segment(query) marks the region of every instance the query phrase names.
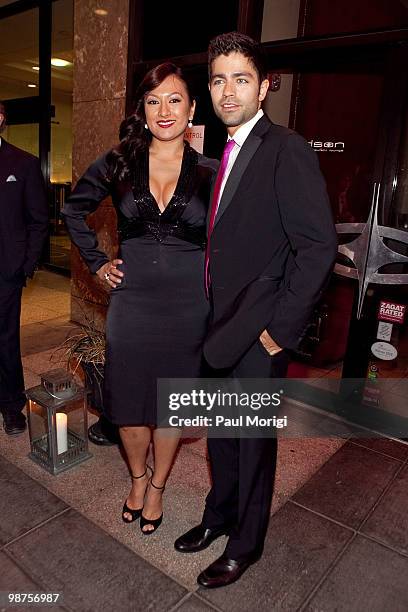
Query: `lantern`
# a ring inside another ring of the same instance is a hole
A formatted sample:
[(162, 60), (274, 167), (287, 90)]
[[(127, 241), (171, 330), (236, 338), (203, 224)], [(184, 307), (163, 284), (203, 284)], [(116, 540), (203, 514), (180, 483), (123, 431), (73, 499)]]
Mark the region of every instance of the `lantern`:
[(56, 369), (41, 375), (41, 384), (26, 391), (28, 399), (28, 418), (30, 442), (31, 447), (30, 458), (54, 475), (66, 470), (93, 456), (88, 450), (87, 424), (87, 396), (89, 391), (85, 388), (77, 386), (71, 374), (63, 369)]

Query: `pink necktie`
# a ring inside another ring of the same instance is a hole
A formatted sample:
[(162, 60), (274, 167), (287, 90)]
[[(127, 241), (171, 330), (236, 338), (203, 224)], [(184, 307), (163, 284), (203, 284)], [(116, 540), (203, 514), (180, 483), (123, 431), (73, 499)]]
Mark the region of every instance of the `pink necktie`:
[(227, 167), (230, 154), (236, 143), (233, 139), (227, 141), (223, 153), (219, 170), (217, 176), (212, 199), (207, 243), (205, 258), (205, 286), (207, 298), (209, 295), (210, 279), (209, 268), (210, 240), (214, 225), (219, 203), (221, 186), (224, 178)]

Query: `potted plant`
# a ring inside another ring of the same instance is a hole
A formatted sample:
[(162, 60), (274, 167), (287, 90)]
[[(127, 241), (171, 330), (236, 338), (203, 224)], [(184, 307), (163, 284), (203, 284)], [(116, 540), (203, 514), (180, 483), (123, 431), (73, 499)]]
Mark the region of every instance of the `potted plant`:
[(98, 421), (88, 428), (88, 437), (93, 443), (101, 445), (111, 445), (119, 442), (117, 427), (111, 424), (103, 415), (103, 389), (105, 358), (105, 334), (95, 327), (94, 321), (86, 318), (86, 322), (77, 333), (70, 336), (57, 350), (60, 354), (60, 358), (66, 361), (68, 369), (74, 374), (81, 368), (83, 372), (86, 385), (90, 391), (89, 398), (89, 404), (96, 409), (100, 416)]

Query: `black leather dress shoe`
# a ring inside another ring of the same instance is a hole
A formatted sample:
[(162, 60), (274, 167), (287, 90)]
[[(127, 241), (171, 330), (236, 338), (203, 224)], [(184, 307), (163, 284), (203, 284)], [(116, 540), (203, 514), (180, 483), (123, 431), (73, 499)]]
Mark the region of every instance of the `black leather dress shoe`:
[(97, 445), (104, 446), (111, 446), (119, 444), (119, 437), (118, 426), (111, 424), (102, 414), (98, 420), (92, 425), (88, 428), (88, 439), (93, 443)]
[(199, 585), (208, 588), (218, 588), (226, 586), (238, 580), (251, 564), (257, 561), (259, 557), (250, 558), (244, 561), (239, 561), (231, 559), (224, 554), (211, 564), (198, 576), (197, 581)]
[(189, 553), (198, 552), (207, 548), (214, 540), (223, 535), (227, 534), (227, 528), (215, 529), (209, 529), (204, 527), (200, 524), (187, 532), (176, 540), (174, 546), (178, 552)]
[(16, 436), (23, 433), (26, 429), (26, 419), (23, 414), (19, 413), (20, 414), (9, 415), (11, 414), (3, 414), (3, 421), (4, 429), (6, 434), (12, 436)]

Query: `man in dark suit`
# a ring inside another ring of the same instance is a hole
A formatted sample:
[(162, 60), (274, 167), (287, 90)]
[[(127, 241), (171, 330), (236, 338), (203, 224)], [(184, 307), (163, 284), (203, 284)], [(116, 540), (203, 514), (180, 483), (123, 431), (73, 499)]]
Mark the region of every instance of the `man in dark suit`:
[[(269, 87), (260, 46), (247, 36), (237, 33), (219, 35), (209, 45), (209, 87), (215, 112), (227, 127), (228, 138), (213, 192), (208, 232), (206, 280), (213, 309), (209, 332), (204, 345), (204, 353), (209, 365), (228, 376), (247, 378), (285, 377), (289, 360), (288, 351), (297, 347), (306, 325), (332, 270), (337, 250), (337, 241), (324, 180), (320, 172), (316, 156), (306, 141), (292, 130), (273, 124), (263, 113), (261, 106)], [(224, 586), (236, 580), (261, 556), (269, 517), (276, 463), (277, 445), (276, 438), (218, 439), (209, 436), (208, 445), (213, 484), (207, 498), (202, 523), (179, 538), (174, 545), (179, 552), (197, 552), (207, 547), (219, 536), (227, 534), (229, 538), (224, 554), (198, 576), (199, 584), (208, 588)]]
[[(17, 435), (23, 432), (26, 426), (25, 418), (22, 412), (26, 402), (20, 350), (20, 317), (22, 289), (27, 277), (32, 277), (48, 231), (48, 210), (44, 182), (38, 159), (0, 138), (0, 323), (0, 410), (3, 416), (4, 429), (8, 435)], [(4, 129), (6, 121), (5, 106), (0, 101), (0, 132)]]

